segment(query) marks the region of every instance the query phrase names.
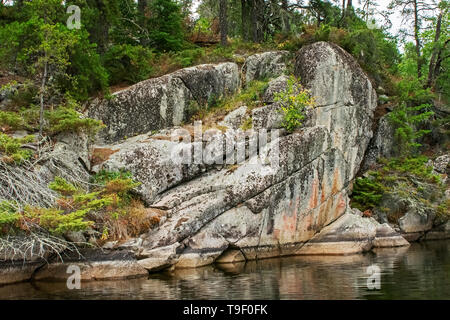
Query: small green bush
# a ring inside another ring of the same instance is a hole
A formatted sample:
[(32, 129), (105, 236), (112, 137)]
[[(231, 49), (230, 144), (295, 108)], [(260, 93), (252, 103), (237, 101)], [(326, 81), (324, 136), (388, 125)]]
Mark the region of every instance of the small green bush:
[(119, 84), (124, 82), (135, 83), (149, 78), (153, 72), (152, 61), (154, 58), (154, 54), (151, 49), (140, 46), (135, 46), (127, 44), (119, 44), (110, 47), (103, 58), (105, 67), (109, 74), (110, 84)]
[(299, 80), (292, 76), (288, 79), (288, 86), (286, 90), (275, 94), (274, 99), (275, 102), (279, 103), (283, 117), (283, 121), (282, 125), (288, 132), (292, 132), (301, 126), (305, 117), (305, 111), (307, 107), (314, 107), (315, 103), (314, 98), (312, 98), (309, 91), (303, 88)]
[(373, 176), (368, 178), (357, 178), (354, 184), (352, 196), (352, 206), (361, 210), (364, 211), (368, 209), (372, 209), (377, 206), (378, 206), (384, 193), (384, 189), (383, 185), (378, 182)]
[(76, 110), (72, 104), (68, 106), (60, 106), (55, 111), (46, 111), (46, 117), (49, 123), (49, 127), (48, 130), (51, 134), (55, 134), (63, 132), (75, 132), (79, 130), (83, 130), (91, 136), (96, 134), (100, 129), (104, 127), (103, 123), (99, 120), (84, 117), (81, 113)]
[(11, 137), (4, 133), (0, 133), (0, 161), (8, 163), (13, 163), (20, 164), (27, 160), (28, 160), (32, 157), (33, 153), (31, 150), (22, 148), (23, 145), (33, 142), (35, 138), (34, 136), (29, 136), (22, 138), (15, 138)]

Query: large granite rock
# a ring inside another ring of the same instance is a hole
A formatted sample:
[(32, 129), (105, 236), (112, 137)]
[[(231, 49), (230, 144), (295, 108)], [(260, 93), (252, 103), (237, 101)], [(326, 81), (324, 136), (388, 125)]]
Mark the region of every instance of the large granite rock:
[(301, 78), (302, 83), (316, 99), (317, 105), (306, 125), (314, 125), (318, 124), (325, 125), (331, 134), (333, 146), (342, 151), (346, 162), (350, 168), (350, 176), (354, 177), (359, 169), (369, 142), (373, 135), (372, 128), (373, 114), (377, 106), (377, 96), (371, 82), (352, 56), (343, 49), (332, 43), (318, 42), (309, 46), (303, 47), (296, 56), (295, 75)]
[(147, 80), (134, 85), (124, 90), (114, 93), (112, 98), (99, 101), (89, 108), (88, 116), (101, 120), (108, 126), (100, 133), (99, 138), (107, 142), (113, 142), (147, 132), (181, 124), (190, 116), (192, 103), (205, 104), (212, 99), (218, 99), (227, 94), (231, 94), (237, 91), (240, 86), (239, 68), (235, 63), (225, 63), (217, 65), (202, 65), (184, 69), (175, 72), (161, 77)]
[[(162, 218), (158, 227), (141, 236), (140, 251), (155, 252), (154, 256), (150, 255), (143, 258), (142, 265), (151, 271), (174, 265), (178, 268), (197, 267), (219, 261), (234, 261), (221, 255), (226, 251), (238, 250), (246, 260), (296, 254), (310, 242), (326, 227), (336, 221), (348, 211), (348, 187), (358, 171), (372, 135), (372, 120), (377, 101), (375, 92), (368, 78), (350, 55), (337, 46), (322, 42), (301, 48), (296, 59), (296, 73), (318, 101), (318, 107), (309, 112), (303, 129), (292, 134), (273, 139), (267, 145), (266, 161), (258, 162), (252, 157), (230, 169), (222, 166), (217, 170), (208, 170), (204, 165), (181, 165), (174, 162), (170, 150), (178, 143), (167, 140), (168, 134), (158, 140), (154, 135), (143, 135), (113, 146), (117, 151), (102, 166), (108, 170), (127, 168), (143, 183), (138, 192), (154, 210), (160, 210)], [(287, 53), (281, 52), (249, 57), (243, 70), (247, 81), (266, 75), (275, 75), (285, 69), (279, 65)], [(378, 242), (380, 246), (405, 244), (401, 238), (373, 220), (368, 227), (364, 224), (358, 227), (371, 244)], [(276, 103), (253, 111), (254, 120), (260, 118), (262, 123), (255, 127), (265, 128), (277, 126)], [(286, 87), (287, 77), (279, 77), (271, 82), (264, 96), (267, 103), (273, 103), (273, 95)], [(169, 248), (177, 243), (181, 244), (174, 255), (160, 257), (159, 248)], [(349, 242), (360, 243), (361, 239), (359, 232), (348, 232), (344, 235)], [(210, 93), (199, 90), (195, 95), (197, 100), (205, 98)], [(184, 78), (185, 83), (200, 81), (193, 78)], [(235, 251), (236, 260), (243, 260)], [(185, 148), (194, 148), (190, 143)], [(376, 238), (377, 232), (384, 235)], [(273, 116), (263, 117), (272, 112)], [(189, 74), (194, 77), (200, 73)]]

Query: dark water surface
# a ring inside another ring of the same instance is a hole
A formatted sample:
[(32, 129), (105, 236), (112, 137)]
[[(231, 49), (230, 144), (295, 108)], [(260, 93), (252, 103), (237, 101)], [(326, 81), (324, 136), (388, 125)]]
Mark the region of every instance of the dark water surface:
[[(342, 256), (305, 256), (271, 259), (224, 267), (210, 266), (198, 269), (181, 270), (153, 275), (148, 279), (83, 283), (81, 290), (68, 290), (65, 283), (26, 283), (0, 287), (0, 299), (450, 299), (450, 241), (433, 241), (419, 244), (414, 244), (407, 248), (382, 249), (375, 252), (362, 255)], [(367, 285), (367, 267), (377, 265), (381, 269), (380, 290), (368, 290)]]

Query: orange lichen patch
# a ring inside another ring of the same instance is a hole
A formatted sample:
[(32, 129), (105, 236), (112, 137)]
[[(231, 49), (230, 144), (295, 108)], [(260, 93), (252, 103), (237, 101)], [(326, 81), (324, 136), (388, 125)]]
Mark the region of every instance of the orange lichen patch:
[(313, 182), (312, 189), (312, 194), (309, 203), (309, 209), (312, 209), (317, 207), (318, 205), (318, 196), (319, 190), (318, 186), (319, 182), (316, 178)]
[(340, 188), (340, 174), (339, 169), (335, 169), (333, 176), (332, 193), (332, 194), (336, 194), (341, 191)]
[(279, 240), (280, 236), (280, 229), (276, 228), (275, 230), (274, 228), (273, 235), (274, 239), (275, 239)]
[[(159, 140), (172, 141), (172, 137), (170, 136), (150, 136), (149, 139), (154, 140)], [(148, 140), (144, 140), (144, 142), (151, 142)], [(182, 137), (178, 137), (178, 140), (182, 139)], [(175, 140), (174, 138), (175, 142), (177, 137), (173, 137), (175, 138)]]
[(327, 185), (325, 181), (325, 176), (322, 182), (321, 193), (321, 201), (320, 199), (321, 204), (325, 202), (326, 200), (327, 189), (326, 188)]
[(372, 212), (370, 209), (363, 212), (363, 217), (369, 218), (372, 217)]
[(177, 223), (175, 226), (175, 229), (179, 227), (179, 226), (190, 219), (186, 218), (181, 218)]
[(91, 165), (94, 166), (102, 163), (109, 159), (110, 156), (119, 151), (120, 150), (115, 150), (107, 148), (95, 148), (92, 152), (90, 159)]
[(282, 234), (283, 238), (287, 237), (292, 239), (295, 235), (297, 222), (297, 214), (288, 215), (286, 214), (282, 216)]

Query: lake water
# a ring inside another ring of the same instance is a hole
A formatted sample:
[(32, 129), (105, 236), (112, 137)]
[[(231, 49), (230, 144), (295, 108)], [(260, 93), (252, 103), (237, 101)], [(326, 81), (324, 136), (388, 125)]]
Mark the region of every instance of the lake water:
[[(180, 270), (153, 275), (146, 279), (83, 283), (81, 290), (67, 290), (65, 283), (26, 283), (0, 287), (0, 299), (450, 299), (450, 241), (432, 241), (414, 244), (407, 248), (382, 249), (362, 255), (340, 256), (302, 256), (271, 259), (226, 266), (210, 266), (198, 269)], [(380, 290), (369, 290), (367, 285), (369, 275), (366, 271), (371, 266), (377, 266), (371, 270), (380, 270)]]

